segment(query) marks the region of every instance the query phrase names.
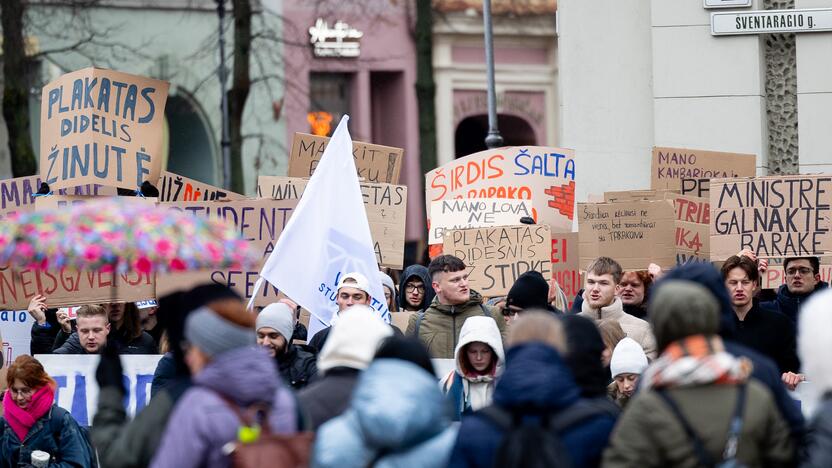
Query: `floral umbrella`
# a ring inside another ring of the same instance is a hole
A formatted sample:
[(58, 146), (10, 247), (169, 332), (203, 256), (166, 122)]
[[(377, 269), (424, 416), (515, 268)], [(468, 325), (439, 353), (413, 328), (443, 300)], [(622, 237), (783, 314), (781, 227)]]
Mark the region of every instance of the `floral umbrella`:
[(25, 268), (70, 268), (80, 270), (158, 272), (181, 271), (209, 268), (254, 268), (260, 259), (238, 234), (233, 225), (220, 221), (201, 218), (184, 211), (156, 205), (148, 201), (119, 197), (34, 212), (11, 215), (0, 222), (0, 263)]

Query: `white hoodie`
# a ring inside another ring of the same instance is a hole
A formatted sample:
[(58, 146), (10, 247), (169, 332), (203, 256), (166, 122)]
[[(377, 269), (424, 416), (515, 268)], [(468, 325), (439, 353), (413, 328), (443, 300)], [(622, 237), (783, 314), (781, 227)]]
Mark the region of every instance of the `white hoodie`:
[[(453, 383), (454, 374), (461, 376), (463, 384), (463, 394), (465, 402), (469, 403), (473, 412), (491, 404), (496, 377), (501, 374), (504, 363), (504, 353), (501, 335), (496, 323), (493, 318), (484, 316), (474, 316), (466, 319), (461, 329), (459, 339), (454, 353), (456, 370), (442, 379), (441, 386), (446, 393)], [(470, 374), (466, 375), (463, 365), (462, 352), (465, 346), (476, 341), (487, 344), (492, 350), (497, 360), (497, 364), (494, 368), (494, 373), (490, 375), (475, 376)]]

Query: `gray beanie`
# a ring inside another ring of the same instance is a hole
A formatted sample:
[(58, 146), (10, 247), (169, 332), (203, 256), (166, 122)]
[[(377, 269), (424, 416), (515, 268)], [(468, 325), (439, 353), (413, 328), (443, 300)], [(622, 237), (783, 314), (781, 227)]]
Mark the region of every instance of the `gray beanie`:
[(265, 307), (257, 316), (255, 330), (258, 331), (264, 327), (269, 327), (275, 330), (283, 336), (288, 341), (292, 339), (294, 328), (294, 315), (292, 309), (287, 305), (283, 303), (272, 303)]
[(227, 351), (254, 345), (256, 342), (254, 330), (230, 322), (224, 319), (208, 307), (204, 306), (188, 314), (185, 325), (185, 337), (188, 342), (197, 347), (209, 356), (213, 357)]
[(720, 316), (720, 307), (717, 300), (710, 291), (700, 284), (683, 280), (667, 280), (658, 284), (654, 295), (649, 305), (650, 320), (657, 343), (658, 351), (662, 351), (671, 343), (691, 335), (715, 335), (719, 332)]
[(392, 295), (395, 296), (396, 292), (395, 284), (393, 280), (390, 276), (383, 272), (379, 271), (378, 274), (383, 286), (387, 287), (391, 292)]

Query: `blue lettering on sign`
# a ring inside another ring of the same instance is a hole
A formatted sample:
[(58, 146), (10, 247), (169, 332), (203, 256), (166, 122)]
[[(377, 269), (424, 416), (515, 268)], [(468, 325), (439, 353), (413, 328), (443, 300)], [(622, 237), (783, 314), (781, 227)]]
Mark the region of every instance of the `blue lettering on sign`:
[[(127, 391), (122, 402), (125, 409), (129, 408), (131, 397), (136, 399), (136, 415), (146, 407), (150, 399), (150, 389), (153, 379), (153, 374), (137, 374), (133, 380), (127, 375), (122, 376), (123, 385)], [(88, 401), (86, 388), (87, 380), (85, 375), (76, 372), (74, 378), (75, 386), (68, 410), (79, 425), (89, 426), (90, 421), (87, 406)], [(62, 389), (66, 389), (70, 377), (66, 375), (51, 375), (57, 386), (55, 392), (54, 404), (59, 404)]]
[(87, 410), (86, 383), (86, 377), (81, 374), (76, 374), (75, 379), (75, 391), (72, 400), (70, 412), (79, 425), (85, 426), (89, 426)]
[(559, 153), (545, 153), (541, 155), (530, 155), (527, 149), (521, 149), (519, 153), (515, 156), (514, 161), (517, 168), (513, 175), (541, 175), (549, 177), (561, 177), (571, 180), (575, 180), (575, 163), (573, 159), (567, 159), (562, 163), (567, 156)]

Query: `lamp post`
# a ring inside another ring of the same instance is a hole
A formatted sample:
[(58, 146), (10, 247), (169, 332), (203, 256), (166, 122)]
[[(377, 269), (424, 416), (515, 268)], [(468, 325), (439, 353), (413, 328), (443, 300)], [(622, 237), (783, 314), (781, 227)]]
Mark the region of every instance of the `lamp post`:
[(225, 0), (215, 0), (217, 6), (217, 10), (219, 21), (219, 45), (220, 63), (218, 71), (221, 91), (221, 125), (222, 129), (221, 146), (223, 161), (223, 188), (231, 190), (231, 157), (228, 103), (226, 88), (227, 88), (227, 76), (225, 60), (225, 38), (224, 31), (225, 9)]
[(485, 139), (485, 144), (488, 149), (498, 148), (502, 146), (504, 141), (498, 130), (494, 70), (493, 43), (493, 38), (491, 12), (491, 0), (483, 0), (483, 13), (486, 67), (487, 75), (487, 92), (488, 124), (489, 128), (488, 133)]

